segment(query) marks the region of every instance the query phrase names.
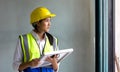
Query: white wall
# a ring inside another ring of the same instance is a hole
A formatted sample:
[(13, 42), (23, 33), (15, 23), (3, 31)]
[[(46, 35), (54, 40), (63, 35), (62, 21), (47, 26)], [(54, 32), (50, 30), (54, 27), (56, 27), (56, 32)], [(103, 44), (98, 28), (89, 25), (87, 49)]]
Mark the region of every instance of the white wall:
[(89, 72), (94, 72), (94, 46), (93, 42), (94, 34), (94, 0), (28, 0), (0, 0), (0, 43), (0, 72), (13, 72), (12, 67), (12, 61), (14, 50), (16, 46), (17, 39), (19, 34), (23, 34), (31, 31), (32, 29), (32, 28), (29, 23), (29, 16), (32, 10), (37, 7), (40, 6), (44, 6), (49, 8), (53, 13), (57, 14), (57, 16), (56, 17), (52, 19), (52, 26), (50, 32), (51, 33), (57, 37), (58, 37), (59, 41), (59, 45), (60, 49), (71, 48), (71, 47), (74, 48), (74, 52), (68, 57), (63, 61), (61, 63), (59, 72)]

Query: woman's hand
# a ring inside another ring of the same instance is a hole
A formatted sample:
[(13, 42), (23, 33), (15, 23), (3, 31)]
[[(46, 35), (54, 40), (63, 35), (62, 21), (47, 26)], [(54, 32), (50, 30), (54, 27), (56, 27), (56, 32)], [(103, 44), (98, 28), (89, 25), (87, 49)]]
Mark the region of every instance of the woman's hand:
[(52, 56), (50, 57), (49, 55), (46, 59), (46, 61), (51, 62), (49, 63), (53, 63), (52, 64), (57, 62), (57, 55)]
[(58, 68), (57, 57), (58, 59), (57, 55), (55, 55), (52, 57), (48, 56), (46, 59), (46, 61), (47, 61), (51, 63), (52, 63), (53, 69), (56, 71)]
[(33, 60), (29, 62), (29, 66), (32, 67), (36, 66), (40, 63), (40, 59), (36, 58), (37, 59), (33, 59)]

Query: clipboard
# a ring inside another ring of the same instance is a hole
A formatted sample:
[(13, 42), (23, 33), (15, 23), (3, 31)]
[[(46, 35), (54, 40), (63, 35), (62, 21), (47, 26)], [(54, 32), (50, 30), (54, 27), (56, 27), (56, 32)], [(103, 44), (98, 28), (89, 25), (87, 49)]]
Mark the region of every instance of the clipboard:
[(73, 48), (68, 48), (70, 49), (65, 49), (51, 52), (43, 54), (45, 55), (41, 57), (40, 60), (40, 64), (38, 66), (34, 67), (31, 68), (42, 67), (48, 67), (52, 65), (50, 62), (44, 60), (49, 56), (52, 56), (57, 54), (58, 55), (58, 59), (57, 63), (61, 62), (63, 60), (73, 52)]

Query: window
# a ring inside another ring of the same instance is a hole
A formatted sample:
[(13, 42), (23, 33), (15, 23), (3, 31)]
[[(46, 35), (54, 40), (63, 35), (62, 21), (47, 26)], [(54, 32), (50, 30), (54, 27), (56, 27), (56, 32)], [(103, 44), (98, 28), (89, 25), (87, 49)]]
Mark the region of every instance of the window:
[(96, 0), (96, 72), (112, 72), (116, 71), (114, 69), (114, 45), (115, 42), (114, 41), (114, 17), (113, 4), (114, 4), (113, 0)]

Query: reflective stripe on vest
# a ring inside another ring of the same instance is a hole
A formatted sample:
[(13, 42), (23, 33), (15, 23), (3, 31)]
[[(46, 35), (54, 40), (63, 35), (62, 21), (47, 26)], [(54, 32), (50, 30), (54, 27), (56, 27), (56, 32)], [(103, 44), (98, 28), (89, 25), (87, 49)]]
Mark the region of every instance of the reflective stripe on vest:
[(42, 53), (40, 53), (40, 50), (38, 45), (35, 39), (32, 35), (31, 33), (27, 33), (29, 34), (21, 35), (20, 36), (21, 46), (23, 54), (23, 62), (27, 62), (30, 61), (35, 58), (40, 58), (44, 53), (51, 52), (55, 50), (57, 50), (57, 44), (56, 46), (57, 42), (57, 39), (53, 37), (53, 45), (50, 45), (50, 43), (48, 37), (46, 37), (45, 42), (44, 48)]

